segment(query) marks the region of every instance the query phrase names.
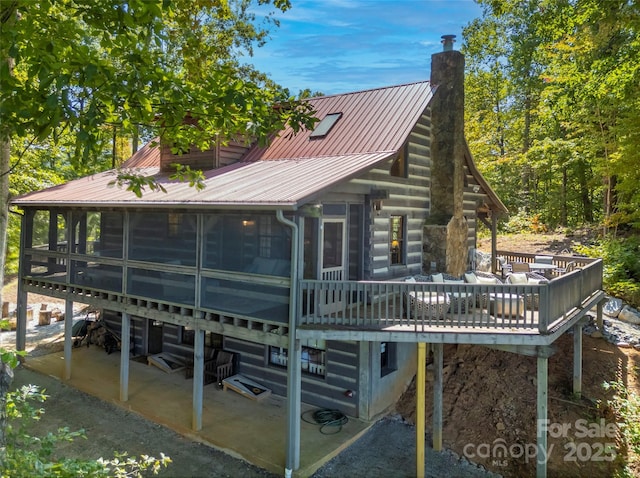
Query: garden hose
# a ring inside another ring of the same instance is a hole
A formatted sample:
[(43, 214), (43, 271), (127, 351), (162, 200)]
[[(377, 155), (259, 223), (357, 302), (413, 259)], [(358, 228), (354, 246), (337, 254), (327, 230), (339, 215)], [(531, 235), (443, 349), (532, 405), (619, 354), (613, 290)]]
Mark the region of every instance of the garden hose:
[[(320, 432), (327, 435), (339, 433), (344, 425), (349, 421), (346, 415), (340, 411), (335, 409), (320, 409), (314, 411), (310, 410), (302, 414), (301, 416), (304, 422), (320, 425)], [(311, 419), (309, 419), (309, 415), (311, 415)]]

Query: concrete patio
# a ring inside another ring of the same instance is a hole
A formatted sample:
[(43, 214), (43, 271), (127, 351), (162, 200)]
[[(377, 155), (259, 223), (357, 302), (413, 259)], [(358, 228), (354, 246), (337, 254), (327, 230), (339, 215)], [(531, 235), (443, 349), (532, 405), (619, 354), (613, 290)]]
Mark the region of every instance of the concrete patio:
[[(134, 412), (156, 423), (166, 426), (187, 437), (233, 455), (276, 474), (283, 474), (285, 469), (286, 433), (286, 399), (273, 394), (258, 402), (244, 397), (231, 390), (223, 391), (214, 384), (205, 386), (203, 398), (203, 426), (201, 431), (191, 430), (193, 380), (185, 378), (184, 372), (166, 373), (156, 367), (134, 361), (130, 361), (129, 400), (125, 402), (119, 401), (120, 353), (108, 355), (103, 349), (93, 346), (73, 348), (72, 359), (72, 378), (65, 383), (89, 394)], [(341, 430), (333, 429), (324, 434), (317, 425), (301, 421), (301, 435), (300, 468), (295, 472), (295, 476), (308, 476), (360, 437), (373, 424), (350, 418)], [(27, 358), (24, 365), (33, 370), (62, 380), (64, 369), (63, 351), (50, 354)], [(302, 403), (302, 414), (315, 409)]]

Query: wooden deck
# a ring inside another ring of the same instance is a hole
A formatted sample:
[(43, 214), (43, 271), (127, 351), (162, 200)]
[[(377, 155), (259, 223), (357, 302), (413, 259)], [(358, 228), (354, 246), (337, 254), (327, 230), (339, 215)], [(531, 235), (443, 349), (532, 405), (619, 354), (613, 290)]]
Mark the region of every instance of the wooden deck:
[[(341, 282), (321, 281), (302, 281), (300, 299), (302, 309), (296, 334), (300, 338), (316, 338), (351, 340), (404, 341), (420, 341), (436, 343), (495, 343), (508, 344), (547, 345), (586, 315), (588, 311), (600, 304), (604, 298), (602, 287), (602, 260), (584, 260), (576, 271), (553, 278), (545, 283), (521, 285), (499, 284), (465, 284), (387, 281), (380, 282), (346, 281)], [(459, 300), (443, 305), (439, 297), (455, 297)], [(460, 298), (466, 299), (464, 309), (460, 304)], [(415, 296), (424, 300), (412, 300)]]

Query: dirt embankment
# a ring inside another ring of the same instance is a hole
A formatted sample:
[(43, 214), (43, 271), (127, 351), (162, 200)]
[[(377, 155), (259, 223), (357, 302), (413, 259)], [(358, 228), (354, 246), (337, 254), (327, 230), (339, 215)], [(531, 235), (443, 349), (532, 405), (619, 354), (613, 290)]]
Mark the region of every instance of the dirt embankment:
[[(444, 345), (443, 435), (444, 446), (490, 470), (508, 477), (534, 476), (536, 463), (535, 453), (536, 435), (536, 402), (537, 358), (472, 345)], [(623, 458), (624, 446), (611, 409), (605, 404), (613, 397), (613, 391), (604, 389), (602, 383), (622, 380), (630, 390), (640, 395), (640, 352), (631, 348), (619, 348), (603, 339), (584, 336), (583, 349), (583, 392), (580, 400), (572, 396), (573, 336), (565, 333), (555, 344), (556, 352), (549, 360), (548, 391), (549, 447), (548, 476), (577, 477), (611, 477)], [(560, 255), (572, 255), (576, 244), (590, 243), (591, 238), (588, 234), (567, 236), (562, 234), (525, 234), (498, 237), (498, 250)], [(397, 411), (412, 424), (415, 420), (415, 381), (397, 404)], [(426, 429), (431, 430), (432, 421), (433, 387), (428, 373)], [(490, 251), (490, 239), (479, 241), (479, 249)], [(634, 476), (640, 476), (638, 467)]]

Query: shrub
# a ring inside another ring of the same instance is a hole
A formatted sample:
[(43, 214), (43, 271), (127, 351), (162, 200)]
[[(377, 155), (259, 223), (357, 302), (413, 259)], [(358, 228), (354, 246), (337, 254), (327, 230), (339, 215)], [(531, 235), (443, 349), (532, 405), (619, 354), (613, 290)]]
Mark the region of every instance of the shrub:
[(604, 264), (604, 275), (603, 279), (605, 291), (611, 295), (622, 299), (633, 307), (640, 308), (640, 259), (640, 239), (636, 235), (624, 238), (606, 238), (591, 246), (575, 246), (576, 252), (592, 257), (602, 257)]
[[(160, 469), (170, 463), (171, 459), (163, 454), (158, 458), (144, 455), (138, 458), (116, 453), (112, 459), (83, 460), (59, 456), (56, 452), (56, 446), (60, 443), (86, 437), (83, 431), (71, 431), (65, 427), (41, 436), (31, 436), (29, 425), (40, 419), (44, 411), (40, 406), (48, 397), (37, 386), (27, 385), (3, 395), (0, 387), (0, 404), (4, 409), (0, 411), (5, 419), (0, 425), (4, 425), (4, 429), (0, 431), (0, 438), (4, 438), (4, 445), (0, 443), (0, 478), (17, 477), (114, 477), (119, 478), (143, 476), (142, 471), (157, 474)], [(5, 383), (10, 382), (12, 371), (18, 364), (16, 352), (0, 348), (0, 379)]]
[(622, 477), (634, 476), (634, 469), (639, 465), (640, 455), (640, 397), (632, 391), (629, 391), (622, 381), (604, 382), (603, 387), (614, 392), (612, 399), (608, 400), (606, 404), (613, 412), (617, 420), (628, 456), (627, 457), (625, 469), (616, 476)]

